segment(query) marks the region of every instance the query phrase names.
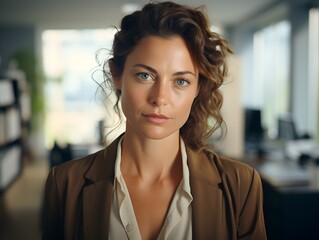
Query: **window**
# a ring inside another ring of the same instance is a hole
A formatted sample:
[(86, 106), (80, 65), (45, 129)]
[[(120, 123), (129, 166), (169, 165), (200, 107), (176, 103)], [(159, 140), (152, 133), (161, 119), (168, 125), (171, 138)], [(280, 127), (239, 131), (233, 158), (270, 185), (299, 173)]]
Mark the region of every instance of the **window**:
[(254, 35), (253, 60), (253, 77), (250, 89), (251, 93), (247, 94), (250, 96), (248, 107), (258, 108), (262, 110), (262, 115), (263, 125), (267, 130), (268, 137), (274, 138), (277, 134), (277, 120), (280, 115), (289, 111), (289, 94), (290, 90), (289, 77), (290, 53), (290, 23), (287, 21), (282, 21), (280, 22), (257, 31)]
[(102, 81), (102, 73), (94, 74), (98, 66), (95, 57), (96, 52), (102, 48), (107, 49), (102, 52), (103, 58), (107, 57), (108, 49), (110, 49), (115, 31), (109, 29), (103, 30), (50, 30), (44, 31), (42, 35), (43, 47), (43, 62), (44, 70), (47, 80), (45, 89), (46, 99), (46, 108), (45, 131), (46, 146), (50, 148), (55, 140), (64, 143), (85, 144), (96, 143), (99, 135), (98, 130), (98, 121), (105, 118), (105, 109), (101, 97), (97, 94), (98, 84), (93, 80)]
[(310, 132), (314, 133), (315, 137), (319, 144), (319, 84), (319, 27), (319, 8), (312, 8), (309, 12), (309, 63), (308, 67), (309, 83), (309, 93), (308, 98), (309, 96), (308, 117), (308, 123), (310, 130)]

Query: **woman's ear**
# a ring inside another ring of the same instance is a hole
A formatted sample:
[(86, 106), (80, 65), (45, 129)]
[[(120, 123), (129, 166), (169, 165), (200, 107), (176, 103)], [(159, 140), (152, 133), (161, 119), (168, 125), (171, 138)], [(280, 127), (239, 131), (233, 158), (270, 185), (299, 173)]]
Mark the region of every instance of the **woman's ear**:
[(118, 68), (115, 64), (113, 58), (108, 61), (110, 72), (111, 73), (114, 84), (114, 86), (115, 86), (117, 90), (121, 90), (121, 76), (120, 72)]

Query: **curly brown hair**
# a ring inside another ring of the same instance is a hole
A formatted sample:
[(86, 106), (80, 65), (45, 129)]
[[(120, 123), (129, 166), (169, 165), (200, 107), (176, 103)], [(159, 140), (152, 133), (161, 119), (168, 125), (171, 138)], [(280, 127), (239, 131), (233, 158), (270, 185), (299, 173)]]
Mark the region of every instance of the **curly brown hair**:
[[(199, 93), (193, 103), (189, 117), (185, 124), (180, 128), (180, 133), (186, 145), (195, 150), (203, 149), (207, 147), (207, 138), (224, 123), (220, 111), (223, 99), (219, 89), (223, 82), (227, 71), (227, 67), (225, 59), (227, 55), (232, 52), (227, 42), (218, 34), (210, 30), (209, 22), (207, 17), (203, 10), (203, 7), (195, 8), (170, 2), (152, 2), (145, 5), (142, 9), (124, 17), (121, 22), (120, 28), (115, 35), (111, 53), (112, 57), (104, 63), (103, 68), (105, 78), (107, 82), (113, 84), (111, 76), (116, 74), (120, 75), (123, 71), (126, 59), (128, 55), (141, 40), (147, 36), (153, 36), (168, 37), (173, 35), (177, 35), (183, 38), (198, 69), (199, 73)], [(116, 90), (117, 101), (114, 106), (116, 112), (120, 117), (120, 109), (119, 104), (121, 92)], [(112, 74), (107, 70), (108, 66), (112, 66), (111, 71), (113, 68)], [(214, 121), (214, 124), (209, 124), (210, 119)]]

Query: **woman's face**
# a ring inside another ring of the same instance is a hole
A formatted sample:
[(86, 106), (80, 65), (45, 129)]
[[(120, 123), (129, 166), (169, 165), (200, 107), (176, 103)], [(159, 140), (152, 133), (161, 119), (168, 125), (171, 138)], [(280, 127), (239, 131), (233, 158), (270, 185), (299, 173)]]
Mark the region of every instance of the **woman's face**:
[(179, 134), (179, 130), (187, 120), (191, 109), (192, 104), (198, 92), (198, 71), (192, 60), (186, 45), (181, 37), (177, 36), (173, 36), (169, 38), (164, 38), (156, 36), (148, 36), (141, 40), (139, 43), (127, 57), (122, 75), (114, 80), (117, 88), (121, 90), (122, 102), (122, 108), (126, 118), (126, 132), (135, 133), (151, 139), (163, 139), (173, 134)]

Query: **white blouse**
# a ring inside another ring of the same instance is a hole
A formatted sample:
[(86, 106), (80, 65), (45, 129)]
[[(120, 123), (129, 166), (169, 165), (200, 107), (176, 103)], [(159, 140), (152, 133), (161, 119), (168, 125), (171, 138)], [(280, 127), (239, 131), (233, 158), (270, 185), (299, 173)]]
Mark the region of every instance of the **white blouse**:
[[(180, 141), (182, 160), (183, 178), (179, 186), (176, 191), (164, 223), (157, 239), (160, 240), (192, 239), (192, 214), (191, 203), (193, 199), (191, 192), (189, 178), (189, 170), (187, 164), (187, 156), (183, 140), (181, 139)], [(113, 196), (110, 216), (109, 239), (134, 240), (140, 240), (141, 237), (129, 193), (120, 169), (121, 157), (121, 148), (122, 138), (119, 142), (117, 148), (117, 156), (115, 164), (115, 172)]]

